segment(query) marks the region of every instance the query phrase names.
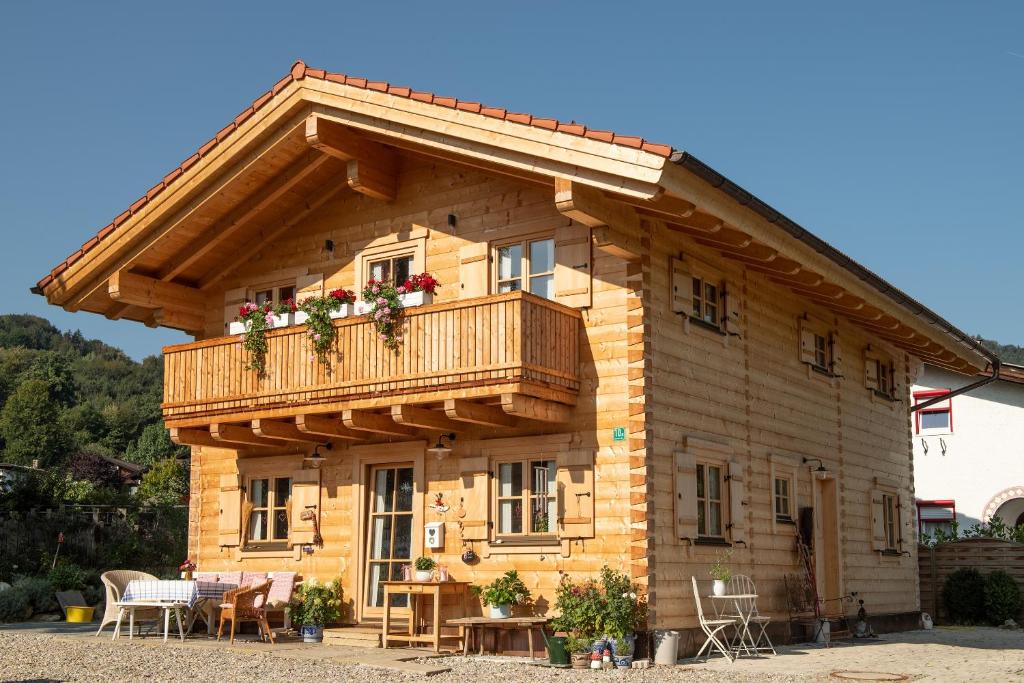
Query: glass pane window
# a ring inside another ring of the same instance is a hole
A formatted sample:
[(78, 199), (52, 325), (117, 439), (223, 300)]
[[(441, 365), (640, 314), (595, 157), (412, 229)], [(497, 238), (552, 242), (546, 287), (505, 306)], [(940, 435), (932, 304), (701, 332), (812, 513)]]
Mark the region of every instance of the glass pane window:
[(692, 317), (719, 328), (721, 324), (719, 314), (719, 301), (720, 291), (718, 285), (701, 278), (695, 277), (691, 280), (693, 284), (692, 294), (693, 308)]
[(554, 240), (550, 238), (543, 238), (499, 246), (496, 250), (496, 281), (498, 293), (522, 290), (550, 299), (554, 299), (554, 283), (555, 253)]
[(696, 469), (697, 485), (697, 502), (698, 536), (709, 537), (722, 537), (724, 525), (723, 521), (722, 478), (722, 471), (720, 466), (698, 462)]
[(880, 360), (875, 360), (876, 365), (877, 381), (879, 392), (888, 395), (891, 389), (892, 367), (890, 363)]
[(929, 429), (948, 430), (950, 427), (950, 412), (947, 408), (940, 410), (927, 410), (919, 412), (920, 429)]
[(525, 460), (497, 463), (496, 478), (497, 534), (502, 535), (544, 535), (556, 533), (557, 499), (556, 462), (552, 460)]
[(885, 536), (886, 549), (891, 550), (897, 550), (898, 538), (897, 534), (898, 524), (896, 501), (895, 495), (883, 494), (882, 498), (883, 502), (883, 521)]
[(287, 541), (289, 526), (288, 504), (291, 494), (291, 478), (260, 478), (250, 480), (248, 488), (249, 502), (251, 506), (249, 518), (248, 540), (254, 542)]
[(402, 285), (412, 273), (413, 255), (399, 255), (371, 261), (369, 265), (368, 279), (372, 279), (382, 282), (389, 282), (395, 286)]
[[(372, 487), (368, 525), (366, 603), (368, 607), (383, 607), (383, 582), (389, 580), (402, 580), (402, 566), (410, 563), (412, 551), (414, 477), (412, 467), (381, 466), (374, 469), (371, 474)], [(392, 606), (403, 607), (407, 605), (407, 596), (393, 596)]]
[(522, 289), (522, 278), (523, 248), (521, 244), (514, 244), (501, 247), (498, 250), (498, 292), (516, 291)]
[(269, 304), (276, 305), (286, 301), (295, 299), (296, 287), (292, 284), (287, 285), (259, 287), (254, 291), (253, 300), (257, 305)]
[(824, 369), (828, 369), (828, 355), (827, 340), (825, 336), (816, 334), (814, 335), (815, 349), (814, 347), (815, 358), (815, 365), (820, 368)]
[(775, 514), (777, 519), (791, 520), (790, 485), (790, 480), (786, 478), (776, 478), (774, 483)]

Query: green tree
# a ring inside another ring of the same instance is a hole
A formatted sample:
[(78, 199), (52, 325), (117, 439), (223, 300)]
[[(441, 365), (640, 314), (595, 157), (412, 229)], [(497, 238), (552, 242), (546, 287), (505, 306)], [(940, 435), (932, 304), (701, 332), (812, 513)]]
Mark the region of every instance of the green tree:
[(4, 437), (6, 458), (16, 464), (30, 465), (33, 460), (39, 460), (41, 466), (50, 466), (61, 463), (66, 456), (71, 444), (68, 434), (59, 423), (61, 407), (51, 396), (48, 383), (38, 379), (30, 379), (21, 383), (8, 400), (0, 413), (0, 435)]
[(144, 475), (136, 495), (141, 502), (157, 505), (180, 505), (190, 489), (184, 468), (181, 463), (173, 458), (168, 458), (155, 463)]
[(72, 405), (75, 401), (77, 390), (75, 379), (72, 370), (71, 359), (65, 355), (51, 352), (46, 352), (36, 357), (25, 375), (26, 379), (34, 379), (41, 380), (47, 383), (52, 399), (63, 406)]
[(170, 438), (169, 433), (162, 421), (146, 425), (138, 440), (127, 448), (124, 455), (124, 459), (148, 467), (163, 459), (179, 456), (184, 456), (188, 451), (187, 447), (177, 445)]

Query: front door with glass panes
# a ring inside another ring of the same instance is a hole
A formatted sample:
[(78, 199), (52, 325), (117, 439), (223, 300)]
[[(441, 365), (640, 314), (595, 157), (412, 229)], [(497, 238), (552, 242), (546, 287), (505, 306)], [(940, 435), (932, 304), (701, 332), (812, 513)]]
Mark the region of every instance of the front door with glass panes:
[(518, 460), (497, 463), (497, 479), (496, 492), (497, 522), (496, 536), (506, 542), (529, 542), (548, 539), (556, 534), (557, 497), (556, 464), (555, 460)]
[(248, 486), (248, 505), (249, 509), (246, 542), (249, 548), (287, 547), (289, 525), (288, 504), (290, 498), (292, 479), (287, 477), (269, 478), (250, 478)]
[[(365, 614), (381, 614), (383, 607), (383, 580), (403, 580), (402, 566), (412, 562), (414, 471), (411, 463), (373, 466), (370, 473), (370, 498), (368, 502), (368, 535), (366, 558)], [(392, 607), (406, 607), (408, 602), (405, 595), (392, 596)]]
[(387, 282), (399, 287), (408, 279), (411, 273), (414, 257), (408, 254), (383, 257), (369, 262), (369, 278), (381, 282)]

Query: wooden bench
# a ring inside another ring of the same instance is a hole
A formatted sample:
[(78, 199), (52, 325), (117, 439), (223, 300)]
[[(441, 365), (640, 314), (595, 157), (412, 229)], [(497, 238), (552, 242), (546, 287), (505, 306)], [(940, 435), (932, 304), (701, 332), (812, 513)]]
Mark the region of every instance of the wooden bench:
[(478, 648), (478, 654), (483, 654), (485, 637), (488, 630), (493, 630), (495, 634), (494, 643), (494, 653), (499, 654), (500, 636), (510, 631), (526, 630), (531, 660), (535, 658), (535, 652), (533, 636), (534, 627), (542, 630), (549, 620), (547, 617), (513, 617), (505, 618), (473, 617), (464, 617), (445, 621), (446, 625), (459, 627), (461, 639), (463, 643), (463, 654), (468, 655), (470, 636)]

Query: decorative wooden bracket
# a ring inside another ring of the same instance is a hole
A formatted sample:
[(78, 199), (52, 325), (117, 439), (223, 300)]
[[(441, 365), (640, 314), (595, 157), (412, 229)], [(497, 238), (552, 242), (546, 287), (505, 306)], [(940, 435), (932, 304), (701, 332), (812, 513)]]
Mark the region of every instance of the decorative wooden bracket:
[(595, 238), (594, 246), (605, 253), (630, 261), (638, 260), (643, 252), (638, 236), (640, 232), (640, 220), (634, 208), (614, 201), (603, 194), (600, 190), (563, 178), (555, 178), (555, 206), (562, 214), (577, 222), (590, 227)]
[(397, 193), (397, 155), (391, 148), (366, 139), (345, 126), (313, 114), (306, 121), (306, 139), (308, 144), (324, 153), (347, 162), (347, 173), (348, 185), (356, 192), (384, 201), (393, 201)]

